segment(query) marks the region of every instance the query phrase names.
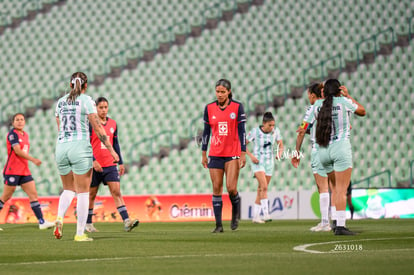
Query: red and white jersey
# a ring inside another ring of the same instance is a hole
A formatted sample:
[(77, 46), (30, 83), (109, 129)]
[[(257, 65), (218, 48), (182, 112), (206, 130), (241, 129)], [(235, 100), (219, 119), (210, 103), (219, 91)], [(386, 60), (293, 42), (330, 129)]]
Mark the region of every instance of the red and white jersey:
[(227, 157), (240, 156), (241, 152), (241, 147), (238, 130), (238, 124), (246, 121), (246, 116), (242, 104), (234, 100), (230, 100), (229, 104), (224, 110), (219, 107), (217, 101), (211, 103), (206, 106), (204, 114), (204, 122), (210, 125), (211, 129), (211, 135), (209, 156), (222, 157)]
[[(90, 126), (91, 132), (91, 143), (93, 150), (93, 156), (99, 163), (103, 167), (107, 167), (117, 165), (112, 161), (114, 161), (112, 156), (109, 151), (106, 147), (100, 140), (93, 129)], [(105, 130), (108, 139), (112, 146), (114, 145), (114, 138), (117, 138), (117, 126), (116, 121), (107, 117), (106, 123), (102, 125)]]
[(28, 164), (28, 160), (21, 157), (17, 156), (14, 150), (13, 151), (13, 146), (20, 146), (21, 150), (29, 154), (30, 144), (29, 139), (29, 135), (25, 132), (22, 133), (13, 128), (7, 135), (7, 147), (8, 155), (6, 163), (3, 170), (3, 175), (15, 175), (26, 176), (31, 175)]

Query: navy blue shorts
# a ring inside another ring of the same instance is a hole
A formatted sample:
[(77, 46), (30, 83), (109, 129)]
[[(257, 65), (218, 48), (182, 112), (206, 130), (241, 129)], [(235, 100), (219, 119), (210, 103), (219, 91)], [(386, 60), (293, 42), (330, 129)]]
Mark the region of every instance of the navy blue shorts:
[(91, 187), (94, 187), (99, 186), (100, 183), (102, 183), (106, 186), (108, 182), (120, 182), (120, 178), (119, 173), (117, 166), (110, 166), (108, 167), (103, 167), (103, 172), (96, 172), (94, 169), (93, 171)]
[(4, 184), (11, 186), (18, 186), (28, 182), (33, 181), (33, 177), (30, 175), (26, 176), (16, 175), (3, 175), (4, 179)]
[(224, 169), (225, 165), (226, 162), (241, 158), (239, 156), (231, 157), (219, 157), (209, 156), (208, 159), (208, 163), (207, 167), (209, 168), (218, 169)]

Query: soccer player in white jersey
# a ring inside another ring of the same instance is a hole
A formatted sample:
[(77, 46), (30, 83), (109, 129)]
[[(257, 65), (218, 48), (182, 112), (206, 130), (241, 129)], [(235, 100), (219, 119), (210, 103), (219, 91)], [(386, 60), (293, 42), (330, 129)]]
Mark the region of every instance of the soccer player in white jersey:
[(116, 164), (120, 158), (114, 150), (98, 117), (95, 103), (89, 96), (85, 95), (87, 87), (87, 76), (81, 72), (76, 72), (71, 76), (70, 85), (71, 89), (70, 93), (59, 99), (56, 108), (55, 116), (59, 132), (56, 147), (55, 157), (64, 190), (61, 195), (59, 200), (58, 213), (55, 225), (54, 234), (57, 239), (62, 238), (63, 220), (66, 212), (71, 203), (73, 198), (77, 193), (77, 227), (76, 234), (74, 238), (75, 241), (93, 241), (84, 233), (88, 214), (89, 196), (89, 190), (92, 174), (92, 162), (93, 155), (89, 132), (89, 122), (101, 141), (106, 147), (112, 156)]
[[(253, 153), (247, 149), (246, 151), (252, 162), (251, 166), (255, 177), (258, 182), (257, 194), (254, 206), (252, 223), (260, 223), (269, 222), (272, 220), (269, 214), (269, 205), (267, 192), (274, 168), (274, 146), (277, 141), (278, 149), (276, 158), (280, 158), (283, 152), (283, 142), (279, 127), (275, 127), (275, 120), (271, 112), (266, 112), (263, 117), (262, 125), (252, 129), (247, 136), (247, 143), (254, 143)], [(260, 214), (263, 210), (263, 219), (261, 219)]]
[(334, 231), (335, 235), (352, 235), (356, 234), (346, 228), (346, 195), (348, 186), (350, 182), (352, 170), (352, 149), (350, 141), (350, 118), (352, 113), (361, 116), (365, 116), (366, 112), (364, 107), (358, 102), (350, 96), (346, 87), (341, 85), (337, 79), (330, 79), (325, 82), (323, 90), (325, 98), (321, 107), (313, 109), (317, 118), (316, 133), (316, 141), (319, 146), (318, 152), (319, 158), (323, 166), (329, 177), (335, 185), (336, 193), (336, 198), (335, 202), (336, 206), (337, 223)]
[[(323, 166), (320, 162), (317, 151), (318, 150), (318, 146), (315, 141), (316, 123), (316, 119), (314, 115), (314, 108), (318, 106), (323, 102), (322, 93), (323, 83), (315, 83), (310, 85), (307, 91), (309, 101), (311, 105), (307, 109), (302, 123), (297, 130), (296, 152), (300, 152), (302, 143), (306, 132), (310, 131), (310, 138), (312, 146), (311, 157), (311, 168), (318, 188), (319, 196), (319, 201), (321, 216), (321, 222), (317, 225), (309, 229), (312, 231), (330, 231), (331, 229), (329, 222), (329, 201), (330, 197), (329, 195), (328, 178)], [(291, 160), (292, 165), (297, 168), (300, 162), (300, 157), (293, 157)], [(331, 212), (334, 216), (334, 206), (332, 206), (333, 211)], [(336, 219), (333, 215), (332, 219)]]

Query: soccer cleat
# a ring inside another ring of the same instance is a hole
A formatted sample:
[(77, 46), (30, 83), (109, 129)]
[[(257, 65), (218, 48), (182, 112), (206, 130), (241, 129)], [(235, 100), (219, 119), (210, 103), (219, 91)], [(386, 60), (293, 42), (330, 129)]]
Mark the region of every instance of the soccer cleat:
[(75, 241), (80, 242), (93, 241), (93, 239), (88, 237), (88, 235), (86, 234), (82, 234), (84, 235), (75, 235), (74, 240)]
[(334, 233), (336, 235), (355, 235), (357, 234), (351, 231), (345, 227), (341, 226), (337, 226)]
[(90, 224), (86, 224), (85, 229), (87, 232), (91, 233), (95, 232), (99, 232), (99, 230), (95, 228), (93, 224), (92, 223)]
[(55, 223), (51, 222), (45, 220), (43, 224), (39, 224), (39, 229), (42, 230), (54, 227)]
[(271, 219), (270, 214), (269, 216), (268, 214), (264, 216), (264, 221), (267, 222), (271, 222), (272, 221), (272, 217)]
[(132, 221), (128, 219), (124, 221), (124, 229), (126, 232), (130, 232), (131, 230), (139, 225), (139, 221), (136, 219), (132, 220)]
[(326, 232), (331, 231), (331, 226), (328, 224), (322, 225), (324, 224), (320, 223), (319, 224), (311, 228), (310, 227), (310, 231), (317, 232)]
[(230, 224), (231, 230), (236, 230), (238, 228), (240, 217), (240, 203), (235, 207), (234, 205), (232, 209), (232, 213), (231, 226)]
[(336, 220), (332, 220), (332, 223), (331, 228), (333, 232), (335, 232), (336, 226)]
[(265, 223), (265, 221), (259, 218), (253, 218), (252, 221), (254, 223), (261, 224)]
[(58, 219), (57, 221), (56, 219), (54, 230), (54, 235), (56, 239), (61, 239), (63, 234), (63, 221)]
[(215, 229), (210, 232), (212, 233), (223, 233), (224, 231), (222, 226), (216, 226), (216, 228)]

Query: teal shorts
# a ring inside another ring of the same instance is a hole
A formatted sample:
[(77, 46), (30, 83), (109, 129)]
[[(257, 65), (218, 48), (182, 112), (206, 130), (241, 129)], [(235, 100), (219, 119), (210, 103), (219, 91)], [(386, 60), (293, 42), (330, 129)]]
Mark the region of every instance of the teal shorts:
[(318, 150), (314, 148), (313, 148), (311, 152), (311, 166), (313, 174), (318, 174), (323, 177), (327, 177), (327, 174), (324, 168), (319, 159)]
[(320, 161), (324, 168), (326, 173), (330, 173), (334, 171), (340, 172), (352, 167), (352, 149), (350, 141), (347, 139), (345, 140), (341, 140), (328, 145), (328, 147), (319, 147), (318, 152)]
[(93, 156), (92, 147), (89, 140), (83, 140), (79, 141), (75, 141), (62, 143), (57, 143), (55, 154), (56, 161), (58, 170), (61, 175), (68, 175), (72, 170), (73, 174), (82, 175), (88, 172), (93, 166)]
[(267, 176), (271, 176), (273, 175), (274, 167), (274, 162), (272, 161), (268, 161), (270, 162), (260, 163), (260, 162), (257, 164), (251, 163), (251, 166), (253, 174), (260, 171), (265, 172), (266, 177)]

